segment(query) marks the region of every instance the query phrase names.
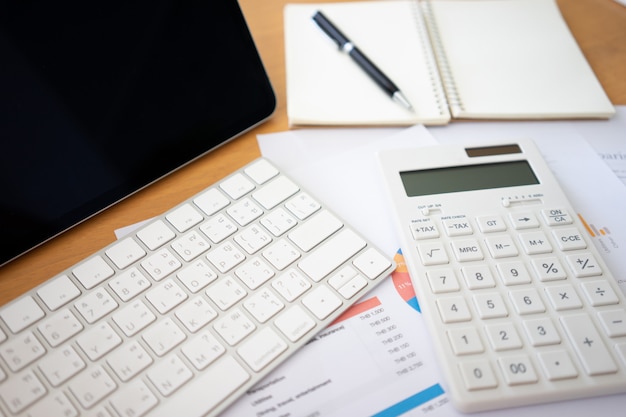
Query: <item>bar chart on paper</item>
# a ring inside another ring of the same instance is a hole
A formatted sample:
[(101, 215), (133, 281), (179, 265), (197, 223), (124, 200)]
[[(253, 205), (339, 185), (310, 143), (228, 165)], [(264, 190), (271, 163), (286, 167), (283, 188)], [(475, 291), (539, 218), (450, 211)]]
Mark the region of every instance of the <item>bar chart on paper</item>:
[(601, 253), (611, 269), (622, 291), (626, 294), (626, 277), (618, 273), (618, 268), (622, 263), (615, 262), (619, 257), (622, 250), (617, 236), (611, 234), (612, 227), (608, 226), (604, 223), (599, 223), (588, 219), (580, 213), (578, 215), (588, 236), (593, 242)]

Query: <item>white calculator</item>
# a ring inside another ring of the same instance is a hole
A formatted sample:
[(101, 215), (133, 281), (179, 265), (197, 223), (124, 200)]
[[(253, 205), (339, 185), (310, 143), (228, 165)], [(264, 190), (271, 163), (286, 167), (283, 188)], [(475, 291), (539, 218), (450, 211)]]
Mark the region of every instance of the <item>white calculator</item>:
[(537, 149), (530, 140), (467, 147), (459, 145), (384, 151), (379, 156), (393, 208), (395, 225), (400, 238), (402, 251), (454, 405), (459, 411), (470, 412), (608, 394), (626, 392), (626, 300), (609, 269), (587, 235), (584, 226)]

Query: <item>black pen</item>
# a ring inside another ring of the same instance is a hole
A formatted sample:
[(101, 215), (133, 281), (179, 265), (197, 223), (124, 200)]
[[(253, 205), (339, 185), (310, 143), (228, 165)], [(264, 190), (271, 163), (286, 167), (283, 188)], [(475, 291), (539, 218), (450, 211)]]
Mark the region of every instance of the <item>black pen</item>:
[(373, 63), (321, 12), (317, 11), (312, 18), (319, 27), (336, 43), (342, 51), (347, 53), (392, 99), (398, 102), (410, 110), (412, 110), (412, 106), (396, 85)]

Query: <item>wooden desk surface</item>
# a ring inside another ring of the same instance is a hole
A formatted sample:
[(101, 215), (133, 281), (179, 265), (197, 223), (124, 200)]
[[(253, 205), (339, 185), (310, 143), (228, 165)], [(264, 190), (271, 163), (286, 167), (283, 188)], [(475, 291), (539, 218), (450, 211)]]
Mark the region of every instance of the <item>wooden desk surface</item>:
[[(205, 188), (216, 181), (260, 155), (256, 139), (257, 134), (283, 131), (288, 129), (286, 110), (284, 47), (283, 38), (283, 6), (289, 2), (308, 2), (301, 0), (239, 0), (276, 92), (278, 104), (275, 114), (270, 120), (208, 155), (200, 159), (38, 248), (0, 268), (0, 306), (76, 263), (115, 240), (114, 230), (157, 215)], [(557, 0), (566, 21), (612, 102), (616, 105), (626, 105), (626, 8), (611, 0)]]

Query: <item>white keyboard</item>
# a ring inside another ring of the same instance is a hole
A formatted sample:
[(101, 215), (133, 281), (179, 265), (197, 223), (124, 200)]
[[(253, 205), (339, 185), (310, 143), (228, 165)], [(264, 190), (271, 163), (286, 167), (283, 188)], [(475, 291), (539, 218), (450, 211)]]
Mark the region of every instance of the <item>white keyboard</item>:
[(155, 219), (135, 233), (107, 247), (0, 309), (0, 417), (17, 416), (68, 417), (72, 416), (123, 417), (156, 416), (215, 416), (316, 334), (392, 271), (394, 263), (265, 159), (259, 159)]
[(534, 144), (528, 140), (511, 143), (491, 143), (469, 149), (461, 145), (381, 152), (380, 158), (394, 210), (397, 231), (401, 237), (403, 254), (434, 344), (453, 404), (461, 411), (470, 412), (626, 392), (626, 299), (616, 280), (585, 232), (585, 226), (574, 210)]

